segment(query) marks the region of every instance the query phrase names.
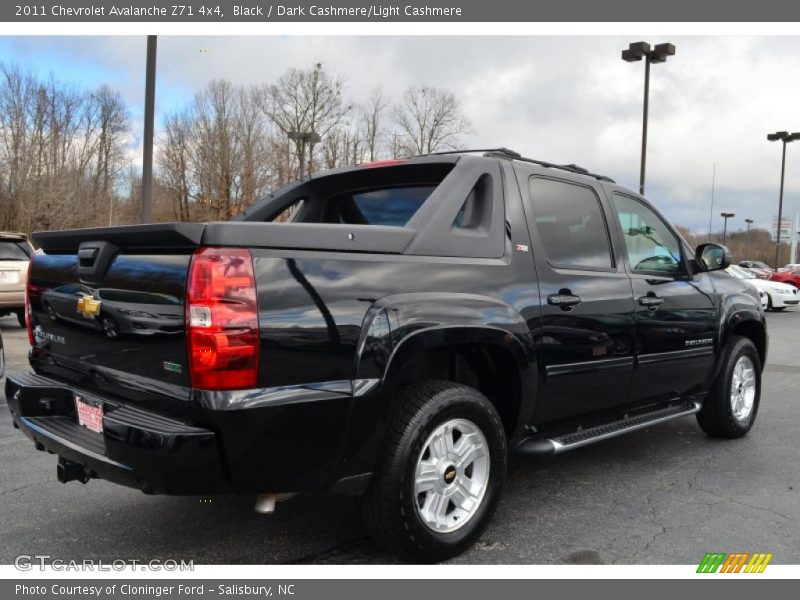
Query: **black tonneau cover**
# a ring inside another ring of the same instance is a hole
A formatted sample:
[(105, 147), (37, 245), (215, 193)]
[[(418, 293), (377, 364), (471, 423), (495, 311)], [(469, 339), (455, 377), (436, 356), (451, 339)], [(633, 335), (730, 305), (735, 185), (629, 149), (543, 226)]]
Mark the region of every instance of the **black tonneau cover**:
[(387, 253), (402, 253), (414, 237), (414, 231), (408, 228), (387, 226), (308, 223), (213, 222), (209, 223), (169, 223), (66, 230), (34, 233), (32, 238), (47, 254), (76, 254), (82, 242), (109, 242), (124, 252), (161, 252), (172, 253), (192, 250), (200, 246), (228, 246)]
[(135, 250), (142, 249), (164, 251), (190, 250), (200, 245), (206, 224), (200, 223), (164, 223), (162, 224), (150, 224), (91, 228), (38, 232), (33, 233), (32, 239), (48, 254), (76, 254), (81, 243), (88, 242), (106, 241), (123, 250)]

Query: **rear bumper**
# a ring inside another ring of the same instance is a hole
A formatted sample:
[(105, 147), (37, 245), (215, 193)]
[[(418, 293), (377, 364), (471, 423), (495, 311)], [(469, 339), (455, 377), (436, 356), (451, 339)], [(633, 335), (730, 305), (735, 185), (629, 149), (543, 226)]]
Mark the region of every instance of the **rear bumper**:
[[(94, 389), (83, 389), (54, 377), (27, 372), (10, 374), (6, 380), (5, 393), (14, 424), (35, 442), (37, 449), (51, 452), (82, 468), (82, 472), (150, 493), (193, 494), (325, 491), (330, 490), (356, 494), (349, 471), (341, 475), (340, 461), (352, 395), (342, 386), (321, 385), (224, 392), (198, 392), (192, 402), (163, 397), (164, 404), (186, 403), (179, 418), (166, 415)], [(75, 394), (94, 404), (104, 406), (103, 433), (95, 433), (77, 424)]]
[[(46, 450), (82, 467), (93, 476), (138, 489), (148, 493), (185, 494), (200, 494), (226, 491), (227, 487), (216, 434), (212, 431), (130, 406), (116, 405), (108, 400), (33, 373), (10, 374), (5, 383), (5, 393), (15, 426), (35, 442), (37, 450)], [(92, 402), (102, 404), (105, 409), (103, 433), (95, 433), (77, 424), (75, 413), (75, 393)]]
[(0, 290), (0, 309), (12, 309), (23, 308), (25, 296), (24, 288), (11, 291)]

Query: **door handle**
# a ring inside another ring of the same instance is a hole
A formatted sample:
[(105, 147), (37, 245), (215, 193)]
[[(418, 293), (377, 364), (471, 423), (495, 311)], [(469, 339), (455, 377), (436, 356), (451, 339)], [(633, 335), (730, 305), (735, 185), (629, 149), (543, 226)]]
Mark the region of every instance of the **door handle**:
[(548, 304), (554, 306), (558, 306), (563, 310), (567, 311), (571, 309), (582, 302), (582, 297), (572, 294), (570, 290), (562, 289), (556, 294), (552, 294), (547, 297)]
[(640, 305), (648, 308), (648, 309), (653, 311), (664, 302), (664, 299), (658, 296), (651, 292), (646, 295), (639, 298), (638, 301)]

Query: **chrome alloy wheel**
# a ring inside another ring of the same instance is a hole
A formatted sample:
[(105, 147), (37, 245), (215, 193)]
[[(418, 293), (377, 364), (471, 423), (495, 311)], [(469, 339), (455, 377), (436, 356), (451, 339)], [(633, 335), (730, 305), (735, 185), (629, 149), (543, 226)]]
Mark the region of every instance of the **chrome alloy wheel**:
[(414, 502), (418, 515), (427, 527), (438, 533), (449, 533), (463, 526), (474, 516), (481, 504), (489, 483), (490, 456), (488, 444), (481, 430), (473, 423), (464, 419), (452, 419), (438, 426), (425, 441), (416, 464), (414, 486)]
[(731, 406), (734, 418), (741, 423), (746, 423), (751, 415), (755, 400), (757, 390), (757, 386), (755, 368), (751, 359), (747, 356), (740, 356), (734, 367), (731, 380), (730, 397)]

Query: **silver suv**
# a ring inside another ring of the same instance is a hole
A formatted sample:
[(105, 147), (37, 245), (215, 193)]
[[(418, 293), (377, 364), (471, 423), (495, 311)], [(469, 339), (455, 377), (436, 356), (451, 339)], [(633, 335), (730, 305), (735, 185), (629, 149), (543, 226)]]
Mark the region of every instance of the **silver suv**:
[(17, 315), (20, 325), (25, 327), (24, 301), (25, 289), (28, 267), (34, 250), (28, 239), (27, 235), (19, 233), (0, 232), (0, 317), (13, 313)]

